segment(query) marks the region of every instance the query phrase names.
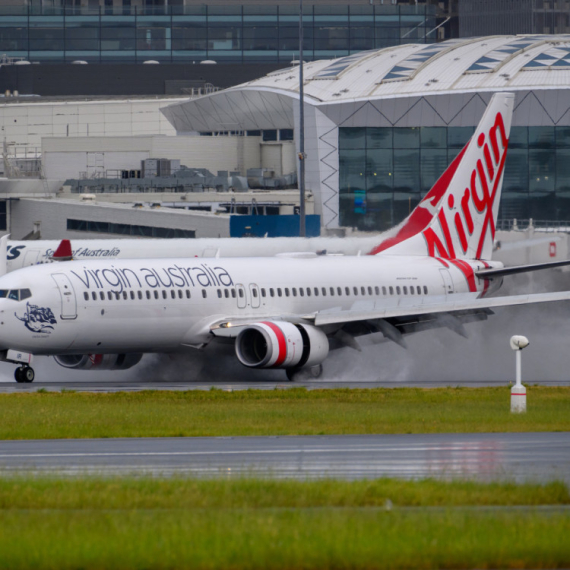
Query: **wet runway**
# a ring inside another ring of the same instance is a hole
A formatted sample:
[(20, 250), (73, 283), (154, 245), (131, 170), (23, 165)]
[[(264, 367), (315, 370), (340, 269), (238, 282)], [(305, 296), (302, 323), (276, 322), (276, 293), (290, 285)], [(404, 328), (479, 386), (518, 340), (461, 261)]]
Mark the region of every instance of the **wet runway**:
[[(31, 392), (39, 390), (57, 391), (68, 390), (94, 392), (108, 392), (154, 390), (209, 390), (214, 388), (229, 391), (233, 391), (253, 389), (267, 390), (303, 387), (310, 389), (359, 388), (373, 388), (422, 387), (427, 388), (462, 386), (467, 387), (504, 387), (508, 390), (509, 382), (501, 381), (465, 381), (428, 381), (424, 380), (416, 382), (410, 381), (403, 382), (397, 381), (370, 381), (366, 382), (352, 381), (325, 381), (279, 382), (242, 381), (238, 382), (216, 381), (200, 381), (196, 382), (180, 381), (157, 382), (84, 380), (80, 381), (48, 382), (36, 381), (31, 384), (20, 384), (10, 381), (0, 383), (0, 393)], [(569, 380), (559, 381), (552, 381), (533, 382), (526, 385), (570, 386)]]
[(558, 479), (570, 483), (570, 438), (567, 433), (504, 433), (500, 434), (437, 434), (266, 437), (192, 438), (143, 438), (121, 439), (0, 441), (0, 471), (54, 472), (73, 475), (81, 473), (222, 476), (255, 475), (296, 478), (336, 477), (350, 479), (380, 477), (419, 478), (465, 478), (478, 480), (547, 481)]

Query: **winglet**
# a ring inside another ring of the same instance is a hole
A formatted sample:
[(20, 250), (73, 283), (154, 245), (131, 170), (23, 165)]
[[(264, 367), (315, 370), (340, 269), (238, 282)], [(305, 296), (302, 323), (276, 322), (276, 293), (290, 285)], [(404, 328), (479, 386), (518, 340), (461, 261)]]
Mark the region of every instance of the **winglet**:
[(6, 275), (7, 271), (7, 243), (9, 236), (8, 234), (0, 237), (0, 276)]
[(52, 256), (52, 260), (57, 261), (69, 261), (73, 259), (73, 255), (70, 240), (66, 239), (63, 239)]

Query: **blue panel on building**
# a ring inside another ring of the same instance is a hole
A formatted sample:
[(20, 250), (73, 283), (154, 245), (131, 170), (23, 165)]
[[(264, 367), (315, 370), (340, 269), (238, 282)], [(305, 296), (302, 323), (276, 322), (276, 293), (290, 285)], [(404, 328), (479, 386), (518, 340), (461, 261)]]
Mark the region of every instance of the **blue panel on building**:
[[(230, 236), (233, 237), (272, 237), (299, 237), (299, 215), (273, 215), (269, 216), (249, 215), (232, 215), (230, 218)], [(320, 235), (320, 215), (306, 215), (306, 237), (316, 237)]]

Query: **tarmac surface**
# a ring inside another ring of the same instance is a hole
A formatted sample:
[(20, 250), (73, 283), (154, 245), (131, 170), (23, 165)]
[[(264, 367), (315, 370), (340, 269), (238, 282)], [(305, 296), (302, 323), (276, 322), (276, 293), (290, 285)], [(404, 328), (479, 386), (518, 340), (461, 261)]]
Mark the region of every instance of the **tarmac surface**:
[[(284, 389), (299, 387), (304, 387), (308, 389), (320, 389), (353, 388), (351, 389), (414, 387), (433, 388), (450, 386), (477, 387), (500, 387), (509, 388), (509, 384), (504, 381), (483, 381), (479, 380), (469, 381), (420, 381), (416, 382), (382, 381), (354, 382), (356, 381), (319, 381), (319, 380), (295, 382), (278, 381), (270, 382), (251, 381), (229, 382), (221, 380), (217, 381), (199, 381), (195, 382), (181, 381), (172, 381), (158, 382), (133, 380), (117, 381), (87, 380), (81, 381), (65, 381), (61, 382), (45, 381), (36, 381), (30, 384), (19, 384), (14, 381), (0, 382), (0, 393), (34, 392), (41, 389), (49, 391), (71, 390), (85, 392), (108, 392), (154, 390), (174, 390), (178, 391), (193, 390), (209, 390), (215, 388), (228, 391), (255, 389), (263, 390)], [(554, 386), (570, 386), (570, 381), (566, 380), (562, 381), (551, 380), (546, 381), (527, 383), (527, 386), (537, 385)]]
[(520, 482), (562, 480), (570, 484), (570, 438), (567, 433), (500, 433), (496, 434), (429, 434), (260, 437), (174, 438), (154, 438), (0, 441), (0, 473), (14, 472), (39, 473), (46, 472), (73, 475), (87, 473), (100, 474), (224, 476), (256, 475), (282, 478), (311, 478), (334, 477), (348, 479), (391, 477), (411, 479), (431, 477), (447, 479), (504, 480)]

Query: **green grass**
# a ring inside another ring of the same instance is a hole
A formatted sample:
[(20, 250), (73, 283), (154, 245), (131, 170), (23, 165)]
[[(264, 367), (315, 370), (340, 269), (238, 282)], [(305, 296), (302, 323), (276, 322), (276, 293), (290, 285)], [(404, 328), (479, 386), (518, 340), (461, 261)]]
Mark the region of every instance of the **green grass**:
[[(253, 480), (204, 481), (183, 479), (78, 479), (13, 477), (0, 480), (0, 568), (21, 569), (205, 569), (228, 568), (234, 569), (449, 568), (561, 568), (570, 566), (570, 511), (555, 506), (570, 504), (568, 489), (560, 483), (544, 485), (485, 484), (468, 482), (334, 481), (306, 482)], [(467, 506), (475, 504), (496, 506), (487, 510)], [(390, 510), (382, 508), (388, 498), (394, 503)], [(554, 505), (551, 509), (531, 507), (538, 504)]]
[(94, 438), (102, 437), (217, 436), (289, 435), (468, 432), (570, 431), (570, 387), (528, 387), (528, 412), (524, 414), (510, 414), (510, 389), (506, 386), (498, 388), (455, 388), (423, 389), (415, 388), (306, 390), (302, 388), (284, 390), (210, 391), (155, 391), (110, 393), (106, 394), (56, 392), (5, 394), (0, 395), (0, 439)]

